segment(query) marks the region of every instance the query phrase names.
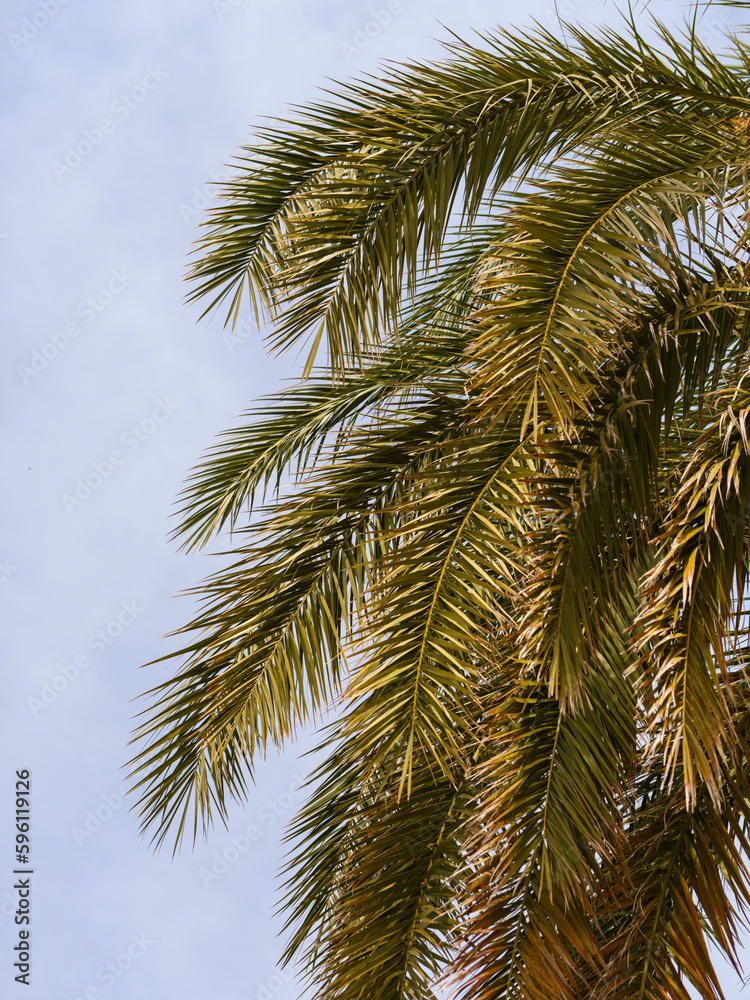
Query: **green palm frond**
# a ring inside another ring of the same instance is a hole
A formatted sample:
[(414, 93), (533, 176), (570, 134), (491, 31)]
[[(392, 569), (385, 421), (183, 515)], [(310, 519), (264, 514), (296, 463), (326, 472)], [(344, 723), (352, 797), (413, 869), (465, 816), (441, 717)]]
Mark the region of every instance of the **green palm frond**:
[(708, 280), (711, 269), (707, 209), (719, 203), (727, 213), (746, 198), (747, 145), (718, 121), (708, 125), (680, 121), (680, 142), (676, 144), (676, 123), (668, 118), (661, 127), (640, 128), (636, 142), (623, 130), (603, 150), (590, 153), (584, 165), (549, 171), (559, 177), (538, 182), (543, 193), (527, 195), (506, 211), (508, 241), (498, 249), (494, 270), (486, 280), (495, 295), (479, 316), (479, 334), (475, 346), (479, 367), (477, 381), (490, 416), (524, 405), (524, 423), (540, 428), (540, 412), (568, 432), (573, 418), (589, 411), (589, 398), (601, 365), (613, 356), (612, 334), (684, 285)]
[(632, 573), (610, 607), (610, 620), (603, 627), (596, 658), (585, 678), (584, 708), (568, 714), (538, 680), (527, 676), (509, 653), (498, 674), (501, 679), (483, 720), (484, 759), (473, 778), (479, 789), (476, 817), (472, 819), (467, 864), (476, 875), (468, 880), (462, 934), (468, 945), (457, 967), (469, 984), (462, 996), (535, 998), (543, 987), (553, 997), (574, 997), (582, 963), (589, 975), (605, 975), (591, 907), (597, 894), (602, 860), (619, 853), (624, 837), (622, 813), (636, 756), (637, 718), (633, 686), (627, 678), (628, 652), (621, 635), (622, 624), (634, 611), (638, 573)]
[(712, 948), (734, 961), (750, 894), (745, 858), (750, 848), (750, 709), (747, 587), (750, 558), (750, 46), (741, 34), (710, 50), (689, 25), (681, 35), (655, 22), (647, 40), (631, 21), (622, 32), (565, 26), (566, 42), (541, 29), (451, 41), (443, 62), (391, 66), (383, 77), (358, 79), (265, 132), (242, 153), (198, 244), (191, 296), (235, 322), (244, 297), (270, 322), (269, 347), (276, 352), (308, 344), (303, 379), (250, 409), (195, 468), (181, 497), (177, 538), (196, 549), (228, 528), (234, 547), (230, 563), (194, 591), (202, 607), (181, 635), (180, 665), (142, 715), (133, 770), (143, 823), (159, 845), (226, 819), (229, 800), (246, 798), (257, 756), (332, 712), (310, 798), (292, 827), (286, 886), (287, 961), (299, 959), (316, 1000), (436, 1000), (439, 981), (476, 1000), (687, 1000), (689, 989), (720, 998)]
[(667, 52), (605, 32), (598, 40), (573, 29), (580, 51), (570, 51), (548, 32), (516, 37), (499, 34), (486, 38), (490, 52), (457, 41), (452, 62), (393, 71), (390, 81), (367, 80), (341, 89), (339, 103), (312, 107), (283, 127), (260, 134), (266, 145), (247, 150), (237, 163), (237, 177), (223, 187), (224, 201), (210, 212), (207, 233), (197, 244), (200, 257), (192, 271), (193, 299), (209, 299), (207, 310), (228, 299), (230, 317), (236, 318), (243, 289), (279, 316), (271, 341), (273, 350), (285, 350), (304, 337), (311, 343), (308, 371), (322, 343), (326, 345), (329, 365), (340, 371), (397, 333), (401, 292), (413, 289), (421, 271), (438, 258), (458, 196), (464, 207), (463, 223), (469, 226), (488, 198), (491, 203), (507, 182), (572, 149), (593, 132), (615, 132), (618, 126), (648, 121), (657, 111), (722, 119), (750, 110), (750, 99), (736, 74), (727, 73), (702, 43), (693, 44), (693, 61), (687, 60), (678, 39), (665, 35)]
[(481, 295), (481, 283), (498, 237), (498, 227), (491, 219), (474, 228), (468, 250), (464, 241), (444, 250), (441, 271), (435, 280), (428, 276), (420, 282), (419, 294), (405, 304), (399, 319), (399, 338), (390, 348), (371, 357), (367, 366), (342, 371), (340, 382), (332, 383), (330, 377), (315, 370), (310, 378), (268, 399), (265, 406), (248, 412), (252, 422), (226, 433), (191, 476), (183, 493), (182, 519), (174, 534), (185, 539), (185, 547), (199, 547), (226, 524), (233, 529), (243, 514), (251, 510), (258, 492), (263, 496), (270, 485), (278, 491), (284, 474), (302, 475), (322, 456), (328, 457), (346, 443), (349, 429), (370, 419), (377, 421), (380, 407), (411, 406), (437, 395), (454, 393), (457, 377), (465, 382), (464, 353), (472, 338), (473, 314)]
[(747, 582), (748, 503), (750, 499), (750, 468), (747, 419), (750, 412), (749, 388), (742, 384), (735, 390), (724, 391), (731, 399), (727, 408), (715, 415), (697, 442), (659, 541), (661, 557), (644, 581), (652, 595), (636, 622), (641, 647), (646, 652), (641, 686), (654, 714), (654, 738), (663, 751), (665, 772), (670, 775), (678, 765), (683, 769), (688, 807), (695, 799), (699, 786), (704, 786), (716, 801), (726, 748), (736, 741), (731, 731), (731, 704), (726, 678), (725, 643), (741, 624), (743, 598)]
[(486, 636), (495, 629), (520, 577), (513, 537), (523, 526), (525, 465), (523, 445), (514, 436), (473, 434), (442, 450), (439, 461), (426, 465), (397, 510), (400, 529), (390, 534), (391, 555), (383, 561), (383, 574), (369, 596), (367, 631), (357, 648), (363, 664), (353, 676), (346, 694), (359, 702), (346, 723), (357, 736), (361, 749), (377, 744), (392, 760), (399, 759), (401, 776), (398, 793), (412, 794), (412, 757), (425, 756), (448, 777), (461, 757), (463, 703), (481, 676), (476, 664), (486, 655)]
[(373, 757), (363, 761), (358, 751), (342, 741), (319, 770), (320, 783), (292, 827), (288, 838), (298, 845), (286, 871), (291, 872), (285, 908), (290, 911), (287, 925), (297, 925), (285, 957), (287, 961), (309, 940), (304, 960), (308, 978), (317, 984), (317, 995), (353, 998), (365, 995), (382, 1000), (405, 996), (434, 1000), (433, 983), (449, 960), (456, 916), (454, 899), (459, 888), (460, 840), (456, 839), (470, 796), (465, 777), (457, 774), (452, 782), (434, 774), (424, 759), (415, 766), (419, 790), (408, 799), (397, 800), (392, 793), (398, 779), (377, 766)]
[(609, 929), (608, 942), (611, 1000), (656, 1000), (665, 996), (686, 1000), (693, 995), (687, 989), (685, 978), (702, 997), (721, 998), (723, 994), (710, 957), (709, 946), (717, 947), (739, 971), (736, 952), (741, 924), (738, 918), (749, 902), (745, 856), (748, 846), (744, 826), (747, 821), (746, 795), (738, 787), (724, 784), (725, 804), (717, 808), (705, 794), (688, 813), (682, 795), (659, 790), (657, 775), (648, 775), (639, 785), (639, 800), (629, 828), (627, 852), (622, 864), (628, 875), (626, 882), (619, 878), (602, 909), (602, 924)]

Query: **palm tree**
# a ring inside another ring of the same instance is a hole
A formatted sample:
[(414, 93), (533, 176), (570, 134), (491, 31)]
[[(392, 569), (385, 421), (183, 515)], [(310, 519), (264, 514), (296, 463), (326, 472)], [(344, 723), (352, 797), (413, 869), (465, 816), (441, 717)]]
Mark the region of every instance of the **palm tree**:
[(298, 958), (320, 1000), (432, 998), (441, 975), (474, 1000), (598, 997), (631, 1000), (722, 996), (708, 948), (735, 960), (743, 909), (749, 904), (750, 710), (746, 606), (750, 483), (749, 44), (729, 37), (721, 58), (699, 41), (693, 26), (679, 36), (655, 24), (651, 43), (630, 26), (593, 35), (566, 24), (566, 44), (544, 30), (453, 41), (443, 62), (390, 67), (385, 77), (346, 84), (328, 103), (309, 107), (244, 150), (208, 221), (192, 273), (194, 298), (236, 320), (244, 295), (273, 320), (272, 351), (308, 346), (302, 381), (262, 402), (209, 453), (185, 486), (178, 536), (194, 549), (228, 528), (235, 532), (232, 562), (198, 589), (203, 609), (188, 627), (177, 674), (159, 687), (136, 736), (144, 742), (133, 764), (143, 823), (158, 844), (203, 830), (246, 793), (256, 756), (334, 709), (320, 736), (328, 757), (312, 776), (309, 800), (293, 824), (285, 904), (290, 924), (286, 959)]

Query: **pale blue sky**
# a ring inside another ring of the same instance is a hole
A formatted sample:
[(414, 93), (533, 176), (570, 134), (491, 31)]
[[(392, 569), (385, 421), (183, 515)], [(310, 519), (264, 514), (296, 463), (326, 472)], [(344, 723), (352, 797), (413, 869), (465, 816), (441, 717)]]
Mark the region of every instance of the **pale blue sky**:
[[(183, 306), (181, 276), (212, 176), (217, 176), (260, 118), (311, 98), (326, 80), (374, 69), (378, 60), (437, 56), (437, 38), (537, 18), (548, 25), (555, 10), (549, 0), (494, 4), (481, 0), (349, 0), (345, 2), (213, 0), (5, 0), (0, 31), (3, 157), (0, 185), (0, 256), (5, 356), (0, 375), (4, 427), (2, 464), (13, 488), (4, 495), (0, 539), (0, 597), (4, 618), (5, 684), (1, 712), (0, 895), (0, 996), (55, 1000), (98, 995), (109, 1000), (290, 1000), (297, 991), (275, 971), (281, 948), (274, 879), (282, 854), (278, 833), (299, 802), (298, 779), (308, 767), (294, 750), (262, 764), (249, 804), (192, 854), (152, 856), (118, 795), (136, 694), (163, 676), (159, 668), (138, 669), (171, 646), (161, 637), (192, 614), (189, 599), (170, 599), (215, 567), (206, 557), (186, 557), (167, 541), (169, 511), (187, 471), (218, 432), (257, 396), (297, 372), (293, 359), (267, 359), (257, 333), (228, 349), (218, 321), (195, 323), (197, 311)], [(13, 983), (11, 948), (17, 938), (4, 904), (12, 883), (11, 822), (14, 769), (33, 771), (33, 977), (30, 989)], [(561, 0), (560, 12), (588, 24), (617, 15), (594, 0)], [(218, 854), (232, 860), (218, 879), (207, 876)], [(676, 2), (654, 7), (668, 21), (680, 15)], [(728, 996), (740, 996), (736, 978), (729, 975)], [(87, 496), (78, 480), (99, 484)]]

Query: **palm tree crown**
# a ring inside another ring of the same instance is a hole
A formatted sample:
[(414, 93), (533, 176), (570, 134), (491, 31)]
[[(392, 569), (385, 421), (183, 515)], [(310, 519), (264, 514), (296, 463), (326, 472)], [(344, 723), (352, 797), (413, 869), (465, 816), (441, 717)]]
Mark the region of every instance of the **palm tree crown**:
[(708, 946), (734, 959), (743, 908), (750, 900), (744, 857), (750, 816), (750, 701), (746, 614), (750, 481), (749, 44), (729, 37), (719, 58), (690, 29), (680, 36), (656, 25), (653, 44), (630, 28), (593, 34), (565, 25), (566, 44), (543, 30), (451, 42), (444, 62), (405, 66), (341, 87), (335, 97), (266, 132), (241, 155), (210, 216), (192, 273), (194, 297), (236, 319), (244, 295), (272, 319), (271, 350), (308, 347), (303, 380), (265, 401), (213, 448), (185, 486), (179, 536), (192, 548), (230, 527), (236, 539), (232, 562), (198, 589), (203, 609), (188, 627), (177, 675), (162, 685), (137, 734), (143, 744), (133, 766), (144, 822), (159, 843), (225, 817), (228, 799), (245, 797), (255, 757), (336, 705), (335, 721), (321, 731), (328, 758), (311, 778), (313, 791), (293, 827), (286, 897), (290, 934), (286, 958), (299, 957), (320, 1000), (427, 1000), (445, 975), (471, 1000), (688, 999), (688, 982), (704, 997), (721, 996)]

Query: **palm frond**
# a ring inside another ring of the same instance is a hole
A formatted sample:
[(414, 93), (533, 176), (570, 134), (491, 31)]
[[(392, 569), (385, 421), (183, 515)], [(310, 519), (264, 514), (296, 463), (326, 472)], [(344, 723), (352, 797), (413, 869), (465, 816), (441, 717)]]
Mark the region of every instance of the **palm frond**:
[(750, 899), (745, 861), (750, 825), (747, 583), (750, 564), (750, 144), (750, 47), (742, 37), (727, 38), (722, 51), (656, 23), (648, 42), (632, 20), (623, 32), (566, 26), (566, 41), (540, 29), (451, 41), (441, 63), (391, 66), (384, 75), (344, 85), (245, 148), (198, 245), (191, 297), (236, 319), (244, 297), (271, 319), (271, 350), (309, 345), (302, 381), (263, 401), (217, 443), (187, 481), (176, 536), (196, 548), (228, 527), (236, 547), (230, 564), (195, 591), (203, 606), (182, 635), (178, 673), (155, 688), (137, 734), (142, 749), (131, 763), (143, 821), (158, 844), (226, 818), (229, 798), (244, 798), (257, 756), (333, 711), (314, 793), (293, 826), (285, 907), (291, 939), (285, 957), (301, 959), (317, 1000), (434, 1000), (441, 976), (472, 1000), (687, 1000), (690, 989), (719, 1000), (712, 947), (736, 961), (738, 936)]

